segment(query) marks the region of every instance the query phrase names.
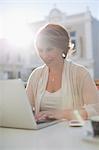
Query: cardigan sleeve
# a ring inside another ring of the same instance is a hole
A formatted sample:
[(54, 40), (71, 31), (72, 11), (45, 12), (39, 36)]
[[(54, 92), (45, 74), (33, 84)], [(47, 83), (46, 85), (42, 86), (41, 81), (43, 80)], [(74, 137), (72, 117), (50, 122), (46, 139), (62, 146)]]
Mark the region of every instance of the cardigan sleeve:
[(43, 69), (44, 67), (45, 66), (40, 66), (42, 67), (39, 67), (34, 70), (33, 71), (30, 75), (28, 81), (27, 80), (26, 92), (29, 100), (32, 108), (34, 109), (35, 107), (35, 102), (37, 94), (38, 83)]
[(89, 118), (94, 115), (99, 115), (99, 91), (98, 91), (94, 82), (89, 73), (90, 72), (86, 72), (86, 74), (83, 81), (83, 95), (84, 107), (87, 112), (88, 116), (88, 118)]
[(33, 89), (34, 91), (33, 84), (33, 74), (32, 72), (27, 82), (26, 91), (28, 98), (32, 108), (35, 106), (34, 93)]

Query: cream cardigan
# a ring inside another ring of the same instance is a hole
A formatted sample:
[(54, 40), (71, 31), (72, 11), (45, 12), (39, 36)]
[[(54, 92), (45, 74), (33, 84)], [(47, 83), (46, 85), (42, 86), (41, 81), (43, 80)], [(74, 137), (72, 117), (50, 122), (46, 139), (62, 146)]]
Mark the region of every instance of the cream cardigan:
[[(63, 109), (76, 109), (78, 110), (83, 107), (86, 109), (89, 118), (93, 115), (97, 115), (99, 112), (99, 98), (94, 81), (92, 80), (88, 71), (87, 70), (87, 69), (80, 65), (76, 64), (75, 65), (72, 61), (66, 60), (64, 62), (64, 67), (62, 75), (62, 103)], [(44, 66), (39, 67), (32, 72), (28, 80), (26, 91), (30, 101), (32, 107), (35, 107), (35, 112), (38, 113), (40, 109), (40, 103), (46, 89), (47, 82), (48, 78), (48, 68), (46, 65), (42, 65)]]

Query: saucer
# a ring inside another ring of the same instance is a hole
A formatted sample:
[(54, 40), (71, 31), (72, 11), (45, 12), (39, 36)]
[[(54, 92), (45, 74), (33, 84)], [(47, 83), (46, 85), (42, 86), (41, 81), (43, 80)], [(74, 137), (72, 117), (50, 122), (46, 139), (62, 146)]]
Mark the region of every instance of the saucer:
[(81, 121), (77, 120), (73, 120), (69, 121), (69, 126), (72, 127), (81, 127), (85, 124)]
[(99, 144), (99, 136), (94, 137), (92, 132), (90, 131), (86, 131), (86, 133), (84, 133), (83, 138), (84, 141), (97, 143)]

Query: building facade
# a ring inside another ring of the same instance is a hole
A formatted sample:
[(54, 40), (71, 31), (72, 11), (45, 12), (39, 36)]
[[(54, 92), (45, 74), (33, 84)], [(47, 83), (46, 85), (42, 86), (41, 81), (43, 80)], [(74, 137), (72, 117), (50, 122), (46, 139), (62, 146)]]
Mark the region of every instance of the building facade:
[(99, 77), (99, 66), (98, 68), (99, 60), (98, 58), (99, 54), (99, 41), (98, 43), (99, 35), (99, 20), (98, 20), (92, 16), (90, 10), (88, 9), (87, 8), (86, 12), (81, 13), (67, 16), (67, 15), (59, 10), (60, 9), (55, 8), (51, 10), (49, 14), (45, 19), (45, 20), (31, 24), (32, 29), (36, 32), (39, 28), (48, 23), (53, 23), (57, 24), (57, 23), (65, 27), (68, 31), (70, 35), (72, 43), (74, 44), (74, 47), (76, 50), (75, 54), (71, 56), (71, 59), (75, 61), (77, 63), (84, 65), (89, 71), (91, 75), (94, 79), (98, 79)]
[[(71, 54), (71, 59), (77, 63), (84, 65), (89, 71), (91, 75), (94, 79), (99, 79), (99, 66), (98, 68), (99, 60), (98, 58), (99, 54), (99, 41), (98, 43), (99, 35), (99, 20), (98, 20), (92, 16), (90, 11), (89, 10), (85, 10), (87, 11), (82, 13), (71, 15), (67, 15), (56, 8), (53, 8), (49, 13), (49, 15), (44, 18), (44, 20), (29, 24), (29, 27), (35, 38), (35, 36), (40, 27), (48, 23), (53, 23), (57, 24), (57, 23), (65, 27), (68, 31), (70, 35), (72, 43), (74, 44), (74, 49), (76, 49), (76, 51), (72, 56)], [(33, 47), (29, 47), (29, 51), (28, 56), (24, 59), (21, 55), (11, 56), (10, 55), (6, 49), (8, 49), (8, 47), (5, 47), (5, 48), (1, 46), (0, 49), (2, 50), (3, 48), (3, 52), (2, 55), (0, 55), (2, 61), (0, 61), (0, 77), (3, 78), (16, 78), (20, 77), (24, 80), (28, 80), (27, 79), (31, 71), (36, 67), (37, 67), (42, 64), (42, 62), (39, 57), (39, 55), (38, 57), (34, 48), (34, 53), (33, 51)], [(11, 62), (10, 60), (11, 58)]]

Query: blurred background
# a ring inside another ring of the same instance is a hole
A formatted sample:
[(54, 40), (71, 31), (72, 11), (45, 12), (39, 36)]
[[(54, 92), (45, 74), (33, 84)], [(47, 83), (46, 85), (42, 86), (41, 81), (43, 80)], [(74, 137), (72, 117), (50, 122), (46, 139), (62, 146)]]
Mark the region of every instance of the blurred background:
[(69, 57), (72, 59), (72, 60), (85, 66), (89, 71), (91, 75), (94, 80), (99, 79), (99, 41), (99, 0), (52, 0), (54, 1), (46, 0), (0, 0), (0, 79), (8, 79), (21, 78), (25, 82), (26, 82), (32, 70), (39, 66), (43, 64), (42, 60), (38, 56), (34, 47), (35, 36), (40, 27), (48, 23), (57, 23), (64, 26), (68, 31), (71, 37), (71, 40), (74, 45), (75, 53)]

